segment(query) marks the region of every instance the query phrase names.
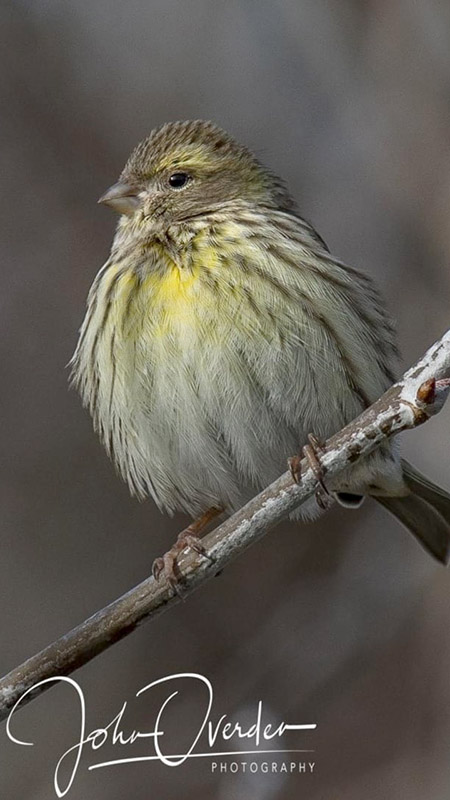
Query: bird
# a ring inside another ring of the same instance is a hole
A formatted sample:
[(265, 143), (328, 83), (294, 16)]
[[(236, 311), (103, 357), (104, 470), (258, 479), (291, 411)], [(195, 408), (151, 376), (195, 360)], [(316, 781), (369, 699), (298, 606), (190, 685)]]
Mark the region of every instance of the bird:
[(262, 164), (253, 152), (211, 121), (194, 120), (167, 123), (155, 129), (133, 150), (117, 182), (98, 200), (120, 214), (109, 258), (95, 277), (87, 299), (87, 308), (71, 364), (71, 377), (92, 417), (94, 426), (121, 476), (137, 498), (151, 497), (162, 512), (184, 511), (192, 521), (174, 544), (152, 567), (157, 580), (163, 573), (172, 585), (177, 586), (177, 557), (186, 546), (205, 556), (200, 534), (215, 516), (232, 513), (285, 471), (287, 458), (305, 448), (325, 494), (309, 498), (290, 518), (307, 521), (323, 513), (325, 496), (348, 507), (357, 507), (369, 495), (391, 512), (438, 561), (448, 563), (450, 537), (450, 496), (401, 457), (396, 442), (387, 441), (328, 487), (320, 469), (320, 443), (352, 421), (396, 381), (399, 355), (394, 324), (371, 277), (335, 258), (313, 226), (302, 217), (285, 183)]

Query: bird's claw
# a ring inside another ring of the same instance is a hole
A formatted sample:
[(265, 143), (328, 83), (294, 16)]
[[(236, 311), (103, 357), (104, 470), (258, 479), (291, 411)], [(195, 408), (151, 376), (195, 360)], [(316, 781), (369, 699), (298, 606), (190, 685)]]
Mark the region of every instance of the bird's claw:
[(213, 557), (208, 554), (203, 545), (200, 539), (189, 527), (178, 535), (177, 540), (170, 550), (165, 553), (163, 557), (156, 558), (152, 566), (152, 575), (157, 582), (163, 575), (173, 590), (179, 597), (183, 598), (182, 584), (183, 578), (179, 568), (177, 559), (179, 555), (184, 549), (189, 548), (204, 558), (212, 562), (214, 561)]
[[(318, 503), (322, 508), (326, 508), (325, 497), (330, 496), (330, 493), (324, 482), (325, 469), (320, 460), (320, 455), (324, 452), (325, 448), (324, 443), (313, 434), (308, 434), (308, 442), (302, 449), (302, 455), (307, 461), (320, 487), (320, 491), (316, 492), (316, 498)], [(298, 484), (301, 482), (301, 456), (297, 455), (288, 459), (288, 465), (294, 482)]]

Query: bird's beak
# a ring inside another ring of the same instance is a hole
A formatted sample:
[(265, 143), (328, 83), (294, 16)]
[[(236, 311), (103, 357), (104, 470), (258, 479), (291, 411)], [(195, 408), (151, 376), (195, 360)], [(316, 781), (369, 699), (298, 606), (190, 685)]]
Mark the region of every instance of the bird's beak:
[(119, 182), (110, 187), (100, 198), (97, 202), (107, 205), (120, 214), (130, 215), (140, 206), (141, 201), (138, 195), (138, 190), (130, 184)]

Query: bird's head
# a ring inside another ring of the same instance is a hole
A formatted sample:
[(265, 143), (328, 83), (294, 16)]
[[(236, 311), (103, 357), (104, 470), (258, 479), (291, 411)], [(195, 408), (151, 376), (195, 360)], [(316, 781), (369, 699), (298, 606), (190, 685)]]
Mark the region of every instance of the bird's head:
[(167, 123), (153, 131), (148, 138), (138, 145), (131, 155), (118, 181), (99, 200), (123, 215), (130, 217), (138, 215), (158, 224), (171, 224), (207, 213), (230, 201), (241, 200), (251, 204), (292, 211), (294, 204), (282, 182), (263, 167), (248, 149), (240, 145), (229, 135), (211, 122), (199, 121)]

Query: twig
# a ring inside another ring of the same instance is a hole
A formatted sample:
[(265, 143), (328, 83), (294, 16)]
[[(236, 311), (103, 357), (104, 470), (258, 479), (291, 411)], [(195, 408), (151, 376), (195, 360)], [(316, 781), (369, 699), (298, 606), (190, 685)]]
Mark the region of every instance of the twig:
[[(56, 676), (67, 675), (131, 632), (142, 622), (154, 617), (179, 601), (179, 597), (163, 578), (157, 582), (150, 577), (46, 648), (13, 670), (0, 681), (0, 719), (5, 718), (22, 695), (38, 683)], [(403, 378), (354, 421), (327, 441), (321, 458), (328, 480), (377, 447), (383, 440), (400, 432), (420, 425), (441, 409), (450, 389), (450, 329)], [(183, 553), (179, 561), (185, 597), (222, 569), (235, 557), (262, 537), (270, 529), (313, 494), (317, 487), (317, 480), (304, 458), (301, 465), (301, 485), (294, 484), (290, 472), (284, 474), (245, 506), (203, 539), (206, 551), (213, 560), (205, 559), (191, 551)], [(21, 706), (54, 684), (50, 681), (28, 694)]]

